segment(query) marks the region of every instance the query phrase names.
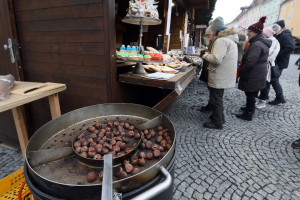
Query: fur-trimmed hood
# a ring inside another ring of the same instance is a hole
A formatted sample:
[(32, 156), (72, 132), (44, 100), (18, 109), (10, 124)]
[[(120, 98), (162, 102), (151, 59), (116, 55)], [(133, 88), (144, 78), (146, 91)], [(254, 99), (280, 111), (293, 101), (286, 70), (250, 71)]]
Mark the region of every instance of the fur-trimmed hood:
[(226, 29), (220, 32), (219, 31), (218, 38), (224, 37), (228, 38), (232, 40), (236, 43), (240, 42), (239, 41), (238, 32), (236, 28), (232, 27), (233, 28)]

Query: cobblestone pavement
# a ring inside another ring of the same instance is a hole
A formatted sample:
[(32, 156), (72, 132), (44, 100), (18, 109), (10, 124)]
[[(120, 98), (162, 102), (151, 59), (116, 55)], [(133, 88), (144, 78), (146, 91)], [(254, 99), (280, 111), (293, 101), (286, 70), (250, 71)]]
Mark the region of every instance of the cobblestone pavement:
[[(209, 113), (202, 113), (196, 109), (207, 103), (208, 92), (205, 85), (194, 80), (180, 97), (168, 115), (177, 129), (177, 157), (175, 175), (174, 199), (240, 199), (244, 200), (251, 199), (281, 199), (285, 200), (294, 199), (300, 199), (300, 150), (295, 150), (290, 146), (291, 142), (300, 136), (300, 98), (298, 82), (299, 72), (294, 64), (297, 57), (292, 56), (289, 68), (282, 73), (281, 81), (287, 101), (285, 105), (275, 106), (269, 106), (256, 112), (253, 121), (247, 122), (236, 118), (235, 114), (239, 112), (239, 108), (245, 103), (245, 94), (236, 88), (225, 90), (224, 101), (226, 123), (223, 130), (216, 130), (206, 129), (201, 125), (208, 119)], [(0, 146), (0, 179), (17, 170), (24, 164), (20, 152), (15, 152)], [(272, 89), (271, 100), (275, 97)]]
[[(294, 150), (291, 146), (291, 142), (300, 137), (300, 88), (298, 84), (299, 72), (294, 64), (298, 56), (293, 56), (288, 69), (284, 71), (280, 80), (282, 84), (287, 103), (283, 105), (275, 106), (268, 105), (263, 109), (257, 110), (254, 119), (250, 122), (237, 119), (235, 114), (239, 112), (239, 108), (245, 104), (245, 94), (236, 88), (225, 90), (224, 98), (225, 116), (226, 123), (223, 130), (213, 130), (205, 128), (201, 125), (208, 120), (209, 114), (196, 110), (206, 104), (208, 99), (208, 92), (205, 85), (194, 80), (179, 98), (169, 114), (170, 118), (175, 125), (177, 133), (177, 159), (175, 173), (174, 199), (240, 199), (244, 200), (251, 199), (281, 199), (285, 200), (294, 199), (300, 199), (300, 150)], [(269, 99), (274, 100), (274, 92), (271, 88), (272, 93)]]

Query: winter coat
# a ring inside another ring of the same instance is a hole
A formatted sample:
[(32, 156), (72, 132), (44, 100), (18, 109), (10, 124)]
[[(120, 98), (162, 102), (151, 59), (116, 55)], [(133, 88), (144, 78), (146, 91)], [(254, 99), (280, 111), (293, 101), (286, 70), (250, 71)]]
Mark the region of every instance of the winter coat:
[(246, 39), (245, 35), (243, 35), (239, 34), (238, 37), (239, 37), (239, 41), (237, 45), (238, 45), (238, 60), (236, 61), (240, 62), (243, 54), (245, 43), (245, 39)]
[[(203, 60), (203, 64), (201, 73), (199, 79), (200, 80), (206, 83), (208, 82), (208, 70), (209, 62), (205, 60)], [(211, 52), (213, 44), (216, 39), (217, 38), (212, 38), (209, 43), (208, 50), (206, 51)]]
[(283, 69), (287, 68), (289, 64), (290, 54), (294, 51), (295, 47), (295, 43), (294, 42), (293, 37), (290, 30), (286, 29), (284, 31), (277, 35), (274, 35), (277, 40), (279, 41), (280, 45), (280, 50), (275, 62), (276, 62), (277, 65), (278, 63), (279, 69)]
[(261, 90), (265, 88), (266, 84), (267, 66), (268, 57), (269, 53), (269, 49), (271, 46), (271, 40), (265, 39), (262, 34), (259, 34), (249, 40), (250, 45), (242, 58), (242, 62), (241, 67), (239, 72), (240, 78), (238, 88), (243, 91), (250, 92), (256, 92)]
[(206, 53), (203, 57), (203, 59), (207, 60), (209, 63), (208, 69), (209, 73), (208, 78), (208, 86), (213, 88), (222, 89), (235, 87), (236, 77), (236, 68), (238, 52), (237, 48), (238, 38), (237, 31), (234, 27), (229, 29), (226, 29), (220, 32), (219, 32), (218, 36), (213, 45), (211, 53)]
[(275, 37), (272, 36), (272, 37), (267, 38), (272, 41), (272, 44), (270, 48), (269, 48), (268, 65), (267, 77), (267, 81), (270, 82), (271, 78), (271, 66), (275, 66), (275, 61), (278, 54), (280, 50), (280, 45), (278, 41)]

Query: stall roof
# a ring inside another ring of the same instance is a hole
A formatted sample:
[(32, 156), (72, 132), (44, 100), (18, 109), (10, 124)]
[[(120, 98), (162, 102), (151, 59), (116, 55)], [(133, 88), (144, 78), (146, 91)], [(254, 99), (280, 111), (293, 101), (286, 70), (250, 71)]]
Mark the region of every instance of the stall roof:
[(196, 25), (201, 24), (208, 24), (208, 21), (211, 19), (213, 11), (214, 11), (216, 2), (218, 0), (178, 0), (178, 1), (189, 13), (193, 13), (193, 9), (195, 14), (193, 21)]

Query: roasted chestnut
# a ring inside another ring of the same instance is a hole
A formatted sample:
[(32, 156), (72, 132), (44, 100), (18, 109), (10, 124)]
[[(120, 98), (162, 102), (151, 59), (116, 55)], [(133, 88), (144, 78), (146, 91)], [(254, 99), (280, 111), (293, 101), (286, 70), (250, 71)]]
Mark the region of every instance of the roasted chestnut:
[(93, 138), (90, 138), (86, 141), (90, 143), (95, 141), (93, 139)]
[(155, 157), (153, 157), (153, 153), (152, 152), (148, 152), (150, 153), (147, 153), (147, 157), (146, 155), (147, 159), (151, 160)]
[(131, 163), (134, 165), (138, 164), (138, 159), (134, 154), (131, 158)]
[(146, 158), (146, 156), (145, 152), (140, 152), (139, 155), (140, 158)]
[(93, 158), (94, 159), (100, 160), (102, 158), (100, 154), (96, 154)]
[(160, 157), (161, 153), (160, 150), (156, 149), (153, 151), (154, 158), (155, 157), (157, 158)]
[(95, 134), (99, 134), (101, 132), (99, 130), (95, 130), (94, 132)]
[(159, 129), (159, 131), (163, 130), (163, 128), (160, 124), (157, 128), (158, 131)]
[(138, 161), (138, 163), (140, 166), (144, 166), (146, 162), (144, 158), (140, 158)]
[(134, 135), (135, 140), (136, 139), (139, 139), (141, 137), (140, 134), (141, 133), (136, 132)]
[(149, 140), (148, 140), (145, 145), (146, 145), (146, 146), (148, 149), (152, 148), (152, 142)]
[(152, 150), (158, 149), (159, 146), (155, 143), (156, 144), (153, 144), (151, 148), (152, 148)]
[(124, 126), (126, 129), (129, 129), (130, 125), (127, 123), (125, 123)]
[(87, 176), (87, 180), (88, 182), (92, 182), (96, 180), (97, 179), (97, 175), (95, 171), (90, 171), (92, 172), (89, 172)]
[(96, 154), (96, 152), (94, 151), (89, 151), (87, 155), (89, 156), (87, 157), (93, 158)]
[(131, 131), (132, 131), (136, 128), (134, 126), (130, 126), (129, 129)]
[(119, 145), (120, 149), (124, 150), (126, 148), (126, 144), (124, 143), (122, 143)]
[(110, 119), (107, 123), (107, 127), (113, 127), (113, 121), (111, 120)]
[(76, 141), (74, 144), (75, 149), (77, 147), (81, 147), (81, 142), (80, 141)]
[(95, 152), (96, 151), (94, 147), (89, 147), (88, 151), (91, 152)]
[(146, 148), (145, 143), (140, 143), (139, 146), (140, 149), (144, 150)]
[(96, 132), (95, 134), (94, 132), (92, 135), (91, 133), (91, 138), (95, 139), (97, 136)]
[(146, 128), (143, 132), (146, 136), (149, 132)]
[(129, 131), (128, 134), (129, 139), (130, 138), (134, 137), (134, 133), (135, 134), (133, 131)]
[(89, 148), (87, 146), (83, 146), (81, 149), (81, 152), (87, 152)]
[(114, 121), (113, 125), (115, 126), (119, 126), (120, 122), (118, 121)]
[(75, 150), (78, 154), (79, 153), (81, 152), (81, 147), (76, 147)]
[(91, 126), (88, 128), (89, 132), (93, 132), (97, 129), (93, 126)]
[(120, 152), (120, 147), (116, 145), (116, 146), (113, 147), (113, 151), (118, 152)]
[(156, 137), (156, 142), (159, 143), (162, 141), (163, 137), (159, 135), (159, 136)]
[(159, 131), (158, 134), (159, 136), (163, 136), (164, 132), (163, 134), (163, 131)]
[(99, 129), (100, 127), (101, 129), (101, 124), (100, 123), (96, 123), (95, 126), (95, 128)]
[(82, 157), (87, 158), (87, 152), (83, 152), (79, 155)]
[(125, 166), (125, 169), (127, 173), (128, 173), (132, 172), (133, 168), (134, 167), (130, 164), (128, 162)]

